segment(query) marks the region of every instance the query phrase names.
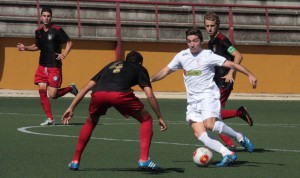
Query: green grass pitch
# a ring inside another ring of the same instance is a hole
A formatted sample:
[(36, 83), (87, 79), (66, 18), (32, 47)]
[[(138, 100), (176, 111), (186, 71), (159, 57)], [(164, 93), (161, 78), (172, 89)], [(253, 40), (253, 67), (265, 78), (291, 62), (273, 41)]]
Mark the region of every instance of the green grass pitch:
[[(72, 158), (80, 129), (85, 121), (88, 112), (89, 98), (83, 100), (77, 108), (69, 126), (40, 127), (39, 125), (45, 117), (38, 98), (26, 98), (0, 97), (0, 141), (0, 177), (7, 178), (78, 178), (103, 177), (107, 178), (160, 177), (180, 178), (207, 177), (253, 178), (260, 177), (285, 178), (299, 177), (300, 173), (299, 163), (300, 159), (300, 101), (254, 101), (234, 100), (228, 101), (226, 108), (235, 109), (242, 105), (247, 107), (254, 121), (254, 127), (249, 127), (242, 119), (234, 118), (224, 121), (235, 130), (244, 132), (253, 142), (256, 150), (251, 155), (238, 146), (238, 160), (233, 166), (224, 168), (217, 168), (213, 165), (221, 159), (220, 155), (214, 152), (213, 164), (206, 168), (196, 166), (192, 160), (192, 152), (203, 143), (195, 139), (189, 126), (185, 121), (186, 99), (159, 99), (160, 106), (168, 127), (167, 132), (161, 132), (154, 116), (154, 135), (150, 155), (153, 160), (163, 167), (164, 171), (158, 173), (142, 172), (137, 169), (137, 162), (139, 158), (139, 123), (132, 118), (126, 119), (112, 108), (105, 117), (104, 115), (95, 129), (91, 139), (82, 156), (80, 171), (68, 171), (67, 164)], [(59, 119), (73, 98), (62, 98), (57, 100), (51, 100), (53, 110), (57, 123), (61, 123)], [(144, 99), (147, 109), (152, 110)], [(219, 139), (217, 135), (213, 133), (214, 138)]]

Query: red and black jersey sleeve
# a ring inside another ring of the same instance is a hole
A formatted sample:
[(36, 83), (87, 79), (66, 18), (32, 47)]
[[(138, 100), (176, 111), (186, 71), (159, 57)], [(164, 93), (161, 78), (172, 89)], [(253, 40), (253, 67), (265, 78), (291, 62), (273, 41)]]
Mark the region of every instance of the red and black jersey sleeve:
[(218, 34), (215, 38), (210, 40), (208, 44), (208, 48), (214, 52), (214, 53), (224, 57), (228, 60), (233, 61), (234, 57), (226, 51), (232, 46), (232, 44), (228, 38), (221, 33), (218, 33)]
[[(214, 53), (224, 57), (228, 60), (233, 61), (234, 61), (234, 56), (230, 55), (227, 50), (232, 46), (232, 44), (228, 38), (226, 36), (219, 32), (217, 36), (213, 39), (210, 40), (208, 44), (208, 48), (214, 52)], [(222, 77), (228, 74), (228, 73), (230, 69), (223, 67), (215, 67), (215, 75), (214, 80), (219, 88), (223, 88), (232, 90), (233, 86), (233, 84), (231, 83), (226, 83), (224, 79)]]

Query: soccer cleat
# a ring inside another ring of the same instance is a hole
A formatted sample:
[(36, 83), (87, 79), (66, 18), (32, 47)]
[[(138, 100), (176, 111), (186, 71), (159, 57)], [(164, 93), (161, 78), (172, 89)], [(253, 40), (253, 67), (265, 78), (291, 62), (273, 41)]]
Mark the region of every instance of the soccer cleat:
[(156, 164), (150, 159), (149, 160), (144, 162), (140, 161), (139, 160), (138, 165), (139, 169), (155, 171), (161, 170), (162, 168)]
[(79, 165), (80, 165), (78, 161), (71, 161), (68, 165), (69, 169), (72, 170), (78, 170), (79, 169)]
[(233, 154), (227, 155), (226, 154), (218, 164), (215, 165), (218, 167), (226, 167), (230, 165), (232, 163), (237, 160), (237, 154), (233, 152), (231, 153)]
[(39, 125), (44, 126), (46, 126), (55, 125), (55, 121), (53, 118), (53, 120), (49, 118), (47, 118), (44, 122)]
[(75, 84), (73, 83), (72, 83), (69, 85), (72, 89), (71, 93), (75, 96), (78, 94), (78, 90)]
[(246, 107), (242, 106), (237, 110), (241, 112), (241, 114), (240, 118), (242, 119), (250, 125), (248, 126), (253, 126), (253, 121), (251, 117), (247, 111)]
[(240, 143), (248, 152), (252, 153), (254, 151), (254, 147), (252, 142), (244, 135), (242, 133), (243, 139), (244, 140), (240, 141)]

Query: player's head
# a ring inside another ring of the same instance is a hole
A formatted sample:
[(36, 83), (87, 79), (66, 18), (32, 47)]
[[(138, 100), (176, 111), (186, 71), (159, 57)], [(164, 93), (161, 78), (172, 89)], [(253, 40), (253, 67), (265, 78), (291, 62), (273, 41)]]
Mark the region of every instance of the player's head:
[(52, 10), (49, 8), (43, 8), (41, 12), (41, 19), (44, 25), (47, 25), (51, 23), (52, 15)]
[(219, 28), (220, 22), (219, 18), (217, 14), (213, 12), (207, 12), (204, 17), (204, 25), (207, 32), (210, 36), (213, 36), (217, 34)]
[(189, 29), (185, 32), (186, 34), (186, 41), (189, 48), (191, 52), (191, 53), (196, 54), (200, 52), (201, 50), (201, 46), (203, 42), (203, 37), (201, 32), (199, 28), (195, 27)]
[(42, 9), (41, 14), (41, 16), (44, 12), (48, 12), (52, 17), (52, 12), (51, 8), (46, 7)]
[(198, 36), (199, 39), (202, 43), (203, 41), (203, 36), (201, 31), (200, 28), (196, 27), (193, 27), (191, 28), (187, 30), (186, 29), (185, 35), (186, 33), (186, 40), (188, 37), (189, 36), (193, 35)]
[(126, 61), (139, 63), (140, 64), (142, 65), (143, 61), (143, 57), (139, 52), (135, 51), (130, 51), (126, 56)]
[(214, 21), (217, 26), (219, 27), (220, 23), (220, 21), (219, 16), (214, 12), (210, 11), (206, 13), (204, 17), (204, 22), (205, 24), (205, 20)]

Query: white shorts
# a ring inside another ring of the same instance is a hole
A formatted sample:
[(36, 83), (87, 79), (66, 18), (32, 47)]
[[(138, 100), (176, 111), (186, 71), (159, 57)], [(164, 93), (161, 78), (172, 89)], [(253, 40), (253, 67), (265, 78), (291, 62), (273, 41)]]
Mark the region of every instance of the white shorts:
[(207, 119), (212, 117), (220, 119), (221, 117), (220, 113), (221, 109), (221, 104), (219, 99), (211, 97), (207, 97), (209, 98), (204, 98), (194, 103), (188, 104), (187, 108), (186, 117), (186, 121), (190, 123), (191, 122), (202, 122)]

